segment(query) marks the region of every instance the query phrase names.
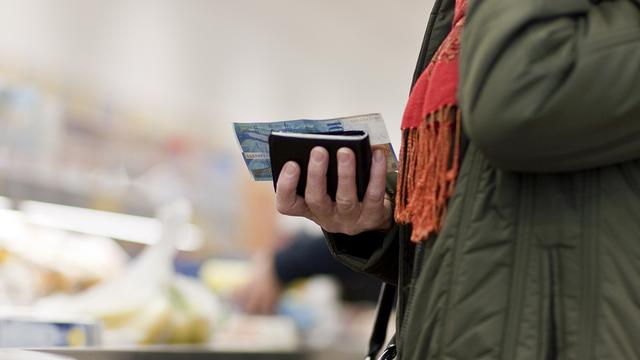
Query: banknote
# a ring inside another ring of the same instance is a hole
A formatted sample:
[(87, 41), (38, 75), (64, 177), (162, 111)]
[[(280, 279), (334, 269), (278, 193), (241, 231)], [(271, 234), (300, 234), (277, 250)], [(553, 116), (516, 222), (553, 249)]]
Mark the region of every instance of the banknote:
[(382, 116), (376, 113), (339, 118), (318, 120), (305, 119), (271, 122), (249, 123), (233, 123), (236, 138), (241, 148), (243, 159), (254, 180), (259, 181), (268, 181), (272, 180), (269, 152), (268, 138), (272, 131), (279, 131), (301, 133), (335, 132), (355, 130), (366, 131), (369, 135), (372, 148), (380, 148), (384, 150), (387, 160), (387, 168), (389, 172), (397, 170), (397, 160), (387, 131)]

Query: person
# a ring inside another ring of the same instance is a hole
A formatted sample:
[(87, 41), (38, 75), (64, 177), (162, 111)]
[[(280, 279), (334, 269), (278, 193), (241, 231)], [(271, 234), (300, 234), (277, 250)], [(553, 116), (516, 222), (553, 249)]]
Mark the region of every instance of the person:
[(284, 289), (296, 280), (306, 279), (319, 275), (325, 275), (335, 279), (340, 287), (341, 299), (348, 302), (374, 302), (377, 298), (381, 282), (374, 277), (355, 272), (343, 264), (335, 260), (329, 251), (321, 234), (313, 235), (302, 232), (295, 235), (289, 243), (279, 249), (272, 255), (268, 253), (262, 253), (257, 256), (254, 264), (255, 268), (249, 282), (235, 293), (234, 299), (244, 312), (255, 314), (271, 314), (275, 312)]
[(370, 273), (398, 286), (397, 341), (400, 359), (640, 359), (640, 194), (640, 7), (632, 0), (588, 1), (481, 0), (436, 0), (421, 50), (413, 86), (403, 119), (403, 136), (396, 192), (385, 191), (384, 159), (374, 152), (369, 185), (363, 202), (356, 199), (354, 180), (354, 154), (345, 148), (338, 151), (338, 194), (334, 203), (324, 194), (328, 153), (320, 147), (311, 150), (305, 197), (294, 194), (300, 171), (296, 163), (288, 163), (277, 184), (276, 205), (280, 213), (310, 218), (324, 229), (333, 255), (354, 269)]

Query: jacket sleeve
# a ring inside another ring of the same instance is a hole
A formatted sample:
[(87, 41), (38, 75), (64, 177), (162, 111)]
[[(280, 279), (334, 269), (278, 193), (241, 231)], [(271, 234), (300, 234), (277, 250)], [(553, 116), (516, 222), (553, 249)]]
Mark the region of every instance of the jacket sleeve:
[[(371, 231), (352, 236), (341, 234), (324, 232), (327, 243), (330, 251), (335, 258), (353, 270), (372, 275), (390, 284), (396, 284), (398, 276), (399, 246), (399, 225), (395, 224), (388, 232), (376, 231)], [(389, 173), (387, 176), (387, 193), (394, 197), (396, 185), (397, 173)]]
[(398, 276), (398, 230), (399, 226), (395, 225), (389, 232), (378, 232), (376, 231), (366, 232), (353, 236), (325, 232), (325, 236), (331, 253), (336, 259), (350, 268), (355, 271), (370, 274), (390, 284), (396, 284)]
[(573, 171), (609, 165), (640, 158), (640, 7), (632, 0), (591, 1), (587, 0), (471, 0), (462, 41), (461, 76), (459, 95), (465, 131), (472, 142), (483, 151), (494, 166), (508, 170), (528, 172), (552, 172)]

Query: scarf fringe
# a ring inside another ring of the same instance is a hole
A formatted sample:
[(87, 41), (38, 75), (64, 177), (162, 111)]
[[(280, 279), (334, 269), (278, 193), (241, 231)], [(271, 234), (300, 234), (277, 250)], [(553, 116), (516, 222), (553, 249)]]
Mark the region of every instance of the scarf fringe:
[(400, 155), (398, 186), (396, 197), (396, 208), (395, 217), (397, 223), (412, 224), (411, 240), (416, 243), (426, 239), (432, 234), (439, 232), (442, 227), (446, 213), (446, 208), (448, 200), (453, 194), (459, 167), (459, 157), (461, 122), (460, 110), (455, 106), (447, 105), (427, 115), (418, 127), (406, 129), (403, 133), (403, 144)]

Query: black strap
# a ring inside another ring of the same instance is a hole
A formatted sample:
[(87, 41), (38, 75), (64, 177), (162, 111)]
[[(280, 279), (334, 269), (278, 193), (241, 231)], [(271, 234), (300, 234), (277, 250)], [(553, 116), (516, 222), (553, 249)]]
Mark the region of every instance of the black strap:
[(377, 312), (375, 321), (369, 344), (369, 348), (365, 359), (370, 360), (375, 359), (377, 355), (384, 345), (386, 338), (388, 322), (395, 302), (396, 288), (392, 285), (385, 283), (383, 283), (381, 287), (377, 308)]
[(397, 355), (396, 336), (397, 335), (394, 335), (389, 342), (387, 346), (382, 353), (378, 359), (379, 360), (391, 360), (395, 359)]

